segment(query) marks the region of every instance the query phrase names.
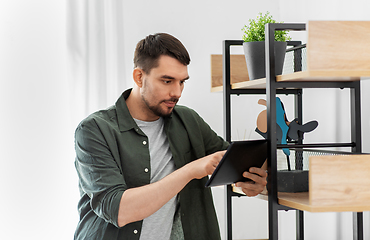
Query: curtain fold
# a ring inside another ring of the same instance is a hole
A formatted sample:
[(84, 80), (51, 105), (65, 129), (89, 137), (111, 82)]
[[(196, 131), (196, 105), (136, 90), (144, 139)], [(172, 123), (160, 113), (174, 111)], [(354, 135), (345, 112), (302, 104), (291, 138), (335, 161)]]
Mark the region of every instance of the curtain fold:
[(67, 0), (67, 39), (69, 74), (69, 85), (71, 97), (71, 105), (73, 120), (76, 124), (89, 114), (99, 109), (103, 109), (113, 104), (123, 90), (126, 88), (124, 79), (123, 28), (122, 3), (118, 0), (103, 1), (99, 0)]

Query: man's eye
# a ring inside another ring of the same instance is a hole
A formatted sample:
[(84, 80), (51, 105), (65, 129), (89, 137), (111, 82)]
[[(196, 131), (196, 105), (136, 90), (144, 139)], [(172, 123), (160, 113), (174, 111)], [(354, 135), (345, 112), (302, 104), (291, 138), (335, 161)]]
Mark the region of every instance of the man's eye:
[(171, 81), (167, 80), (163, 80), (164, 83), (167, 84), (171, 83)]

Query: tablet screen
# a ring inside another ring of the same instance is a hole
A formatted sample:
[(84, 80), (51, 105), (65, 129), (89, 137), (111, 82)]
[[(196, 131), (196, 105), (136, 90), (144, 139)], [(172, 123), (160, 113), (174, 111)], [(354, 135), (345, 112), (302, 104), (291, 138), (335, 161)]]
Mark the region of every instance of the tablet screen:
[(237, 182), (252, 181), (249, 179), (242, 177), (243, 172), (248, 171), (252, 167), (262, 167), (267, 158), (267, 140), (263, 139), (264, 140), (258, 140), (236, 141), (231, 143), (222, 159), (210, 178), (206, 183), (206, 187), (208, 187), (231, 184)]

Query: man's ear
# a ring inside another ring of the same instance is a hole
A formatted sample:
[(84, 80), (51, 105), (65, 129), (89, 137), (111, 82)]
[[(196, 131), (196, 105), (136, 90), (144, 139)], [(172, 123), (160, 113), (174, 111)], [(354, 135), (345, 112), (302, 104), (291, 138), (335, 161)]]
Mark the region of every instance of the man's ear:
[(139, 68), (135, 68), (133, 71), (133, 79), (137, 86), (141, 88), (142, 87), (142, 83), (143, 75), (144, 74), (143, 70)]

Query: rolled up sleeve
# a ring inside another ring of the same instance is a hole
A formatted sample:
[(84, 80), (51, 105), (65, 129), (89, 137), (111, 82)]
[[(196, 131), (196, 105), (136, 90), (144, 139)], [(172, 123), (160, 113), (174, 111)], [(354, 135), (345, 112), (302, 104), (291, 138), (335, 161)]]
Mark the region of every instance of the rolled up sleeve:
[(119, 160), (114, 159), (105, 137), (98, 125), (93, 121), (92, 121), (79, 125), (75, 133), (75, 149), (76, 153), (75, 166), (79, 177), (81, 194), (86, 194), (90, 200), (90, 207), (97, 216), (118, 227), (117, 221), (119, 206), (122, 194), (127, 188), (127, 186), (120, 167)]

